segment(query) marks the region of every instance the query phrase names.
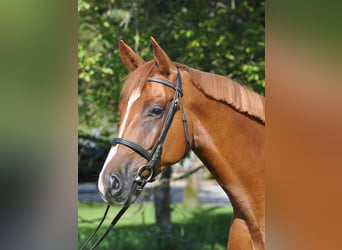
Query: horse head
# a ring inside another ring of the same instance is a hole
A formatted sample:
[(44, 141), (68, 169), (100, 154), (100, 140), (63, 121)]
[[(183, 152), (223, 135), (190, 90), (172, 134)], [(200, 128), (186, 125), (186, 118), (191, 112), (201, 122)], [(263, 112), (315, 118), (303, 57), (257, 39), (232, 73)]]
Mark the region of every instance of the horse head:
[(182, 159), (189, 149), (191, 141), (191, 122), (186, 118), (182, 103), (182, 82), (187, 80), (186, 76), (182, 77), (182, 73), (156, 41), (152, 37), (154, 60), (146, 62), (121, 40), (119, 44), (119, 50), (122, 61), (130, 73), (124, 84), (119, 107), (120, 113), (120, 123), (117, 136), (114, 141), (100, 174), (98, 182), (98, 188), (104, 200), (110, 204), (129, 204), (134, 202), (142, 188), (148, 181), (152, 181), (164, 168)]

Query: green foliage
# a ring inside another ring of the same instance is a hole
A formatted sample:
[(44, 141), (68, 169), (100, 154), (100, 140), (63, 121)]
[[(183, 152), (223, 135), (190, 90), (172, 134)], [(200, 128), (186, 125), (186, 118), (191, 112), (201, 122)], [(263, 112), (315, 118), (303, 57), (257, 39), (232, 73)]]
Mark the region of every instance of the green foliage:
[(95, 127), (104, 132), (103, 136), (106, 137), (114, 132), (118, 118), (118, 112), (117, 108), (121, 87), (127, 72), (122, 63), (118, 53), (118, 40), (123, 39), (136, 51), (147, 60), (153, 58), (150, 44), (150, 36), (154, 36), (172, 59), (203, 71), (211, 72), (230, 77), (237, 81), (250, 87), (261, 94), (264, 94), (265, 81), (264, 76), (264, 1), (245, 0), (241, 1), (217, 1), (196, 0), (182, 1), (178, 0), (172, 1), (157, 0), (153, 1), (139, 0), (132, 1), (114, 0), (79, 0), (78, 4), (79, 20), (79, 40), (78, 49), (79, 71), (79, 133), (89, 133), (90, 129)]
[[(142, 210), (137, 210), (138, 205), (133, 205), (122, 218), (104, 241), (100, 245), (97, 249), (110, 249), (110, 245), (116, 249), (147, 249), (154, 250), (169, 249), (175, 250), (179, 249), (200, 250), (214, 249), (217, 250), (226, 249), (226, 246), (232, 214), (232, 207), (222, 207), (200, 206), (190, 209), (185, 207), (180, 204), (172, 204), (172, 228), (170, 232), (164, 232), (154, 225), (154, 211), (152, 203), (144, 203)], [(94, 218), (100, 218), (105, 210), (105, 204), (101, 203), (92, 203), (90, 204), (80, 203), (79, 208), (79, 216), (89, 219)], [(98, 221), (91, 223), (79, 223), (78, 231), (79, 233), (79, 245), (81, 246), (97, 225)], [(114, 207), (114, 211), (109, 213), (112, 218), (121, 207)], [(104, 222), (107, 226), (110, 222), (110, 220)], [(104, 228), (99, 234), (104, 231)]]

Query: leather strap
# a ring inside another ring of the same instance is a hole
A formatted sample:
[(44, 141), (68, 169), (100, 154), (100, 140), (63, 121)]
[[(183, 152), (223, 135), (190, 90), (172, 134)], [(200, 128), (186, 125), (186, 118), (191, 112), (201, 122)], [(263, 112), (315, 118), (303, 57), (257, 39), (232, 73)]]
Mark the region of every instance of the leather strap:
[[(153, 77), (149, 78), (148, 79), (149, 82), (154, 82), (162, 84), (175, 90), (178, 91), (180, 90), (181, 92), (181, 89), (177, 89), (177, 87), (173, 84), (170, 82), (159, 78)], [(181, 94), (182, 96), (182, 93)]]
[(139, 145), (131, 141), (121, 138), (114, 138), (112, 142), (112, 146), (113, 145), (121, 144), (126, 146), (133, 150), (149, 161), (151, 160), (152, 156), (149, 152)]

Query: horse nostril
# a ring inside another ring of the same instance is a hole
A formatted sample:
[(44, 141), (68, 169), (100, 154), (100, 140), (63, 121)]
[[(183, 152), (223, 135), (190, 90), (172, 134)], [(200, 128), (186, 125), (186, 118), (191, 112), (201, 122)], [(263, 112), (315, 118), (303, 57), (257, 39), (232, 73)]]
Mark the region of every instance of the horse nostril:
[(112, 190), (117, 192), (118, 191), (121, 189), (121, 183), (119, 177), (114, 173), (113, 172), (110, 176), (110, 186)]

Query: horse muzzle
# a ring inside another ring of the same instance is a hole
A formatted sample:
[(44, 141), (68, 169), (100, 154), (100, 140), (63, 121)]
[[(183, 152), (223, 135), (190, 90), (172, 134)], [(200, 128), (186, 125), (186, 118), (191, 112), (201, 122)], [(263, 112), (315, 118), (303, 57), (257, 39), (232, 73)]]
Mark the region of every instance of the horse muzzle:
[(128, 177), (124, 177), (119, 174), (115, 172), (108, 172), (110, 173), (105, 173), (100, 175), (98, 182), (98, 188), (101, 195), (104, 201), (109, 204), (114, 205), (121, 205), (123, 204), (127, 201), (128, 197), (129, 192), (130, 194), (131, 183), (129, 183), (129, 179)]
[(148, 164), (139, 167), (135, 175), (131, 176), (129, 175), (123, 176), (115, 172), (112, 172), (100, 175), (98, 186), (101, 195), (105, 202), (114, 205), (122, 205), (128, 203), (133, 203), (139, 195), (143, 189), (147, 182), (153, 181), (155, 176), (154, 170), (152, 166)]

